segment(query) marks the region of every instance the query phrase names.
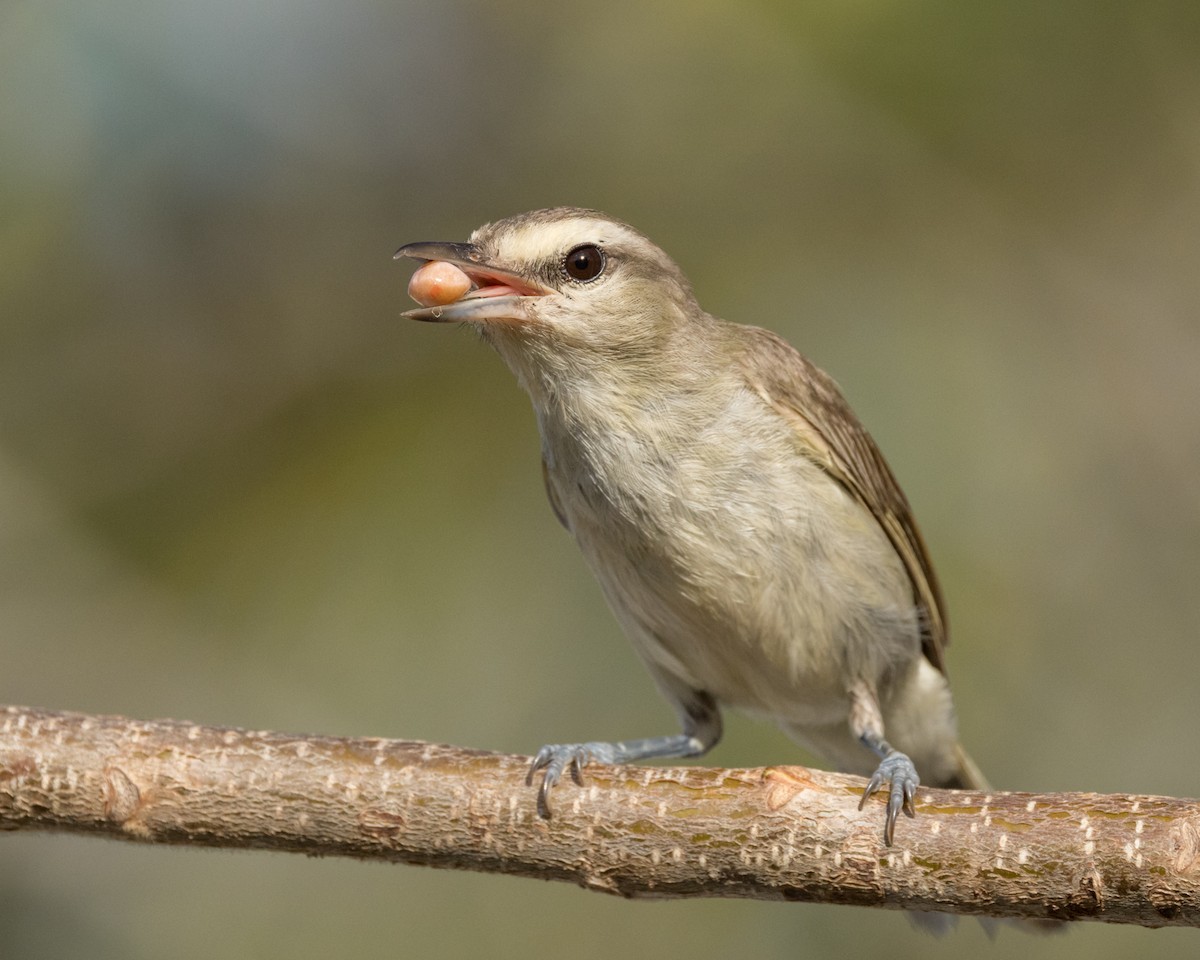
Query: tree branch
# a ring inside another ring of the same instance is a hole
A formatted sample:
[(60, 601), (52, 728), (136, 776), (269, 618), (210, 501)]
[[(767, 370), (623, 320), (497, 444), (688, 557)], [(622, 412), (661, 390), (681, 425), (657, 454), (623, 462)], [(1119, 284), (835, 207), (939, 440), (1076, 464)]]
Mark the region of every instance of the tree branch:
[(893, 848), (882, 846), (882, 801), (874, 800), (858, 811), (862, 779), (797, 767), (738, 769), (589, 766), (583, 788), (567, 782), (554, 788), (552, 820), (536, 816), (534, 792), (523, 783), (529, 759), (417, 742), (302, 736), (9, 707), (0, 709), (0, 830), (58, 830), (148, 842), (265, 849), (394, 861), (570, 881), (586, 888), (628, 897), (738, 897), (811, 901), (1013, 917), (1103, 920), (1152, 926), (1200, 924), (1200, 802), (1149, 796), (918, 791), (916, 820), (901, 819)]

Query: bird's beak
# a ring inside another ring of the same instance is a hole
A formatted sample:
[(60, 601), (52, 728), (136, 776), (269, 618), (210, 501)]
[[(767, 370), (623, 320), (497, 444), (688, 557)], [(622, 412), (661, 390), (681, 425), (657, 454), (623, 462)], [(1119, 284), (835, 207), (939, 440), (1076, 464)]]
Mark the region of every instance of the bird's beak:
[(472, 280), (473, 288), (461, 298), (448, 304), (414, 309), (401, 314), (406, 318), (431, 322), (522, 321), (531, 319), (528, 309), (529, 299), (553, 292), (550, 288), (513, 271), (491, 264), (476, 245), (465, 243), (442, 242), (414, 242), (401, 247), (394, 255), (394, 259), (408, 258), (423, 261), (444, 261), (461, 269)]

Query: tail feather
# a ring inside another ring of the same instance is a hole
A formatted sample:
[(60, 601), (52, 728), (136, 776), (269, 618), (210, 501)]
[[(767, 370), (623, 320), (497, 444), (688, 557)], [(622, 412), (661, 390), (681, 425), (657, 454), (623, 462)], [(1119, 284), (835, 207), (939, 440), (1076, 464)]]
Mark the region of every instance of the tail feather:
[(989, 792), (993, 789), (979, 768), (961, 745), (956, 742), (955, 747), (955, 755), (958, 766), (956, 772), (949, 778), (937, 785), (950, 789), (962, 789)]

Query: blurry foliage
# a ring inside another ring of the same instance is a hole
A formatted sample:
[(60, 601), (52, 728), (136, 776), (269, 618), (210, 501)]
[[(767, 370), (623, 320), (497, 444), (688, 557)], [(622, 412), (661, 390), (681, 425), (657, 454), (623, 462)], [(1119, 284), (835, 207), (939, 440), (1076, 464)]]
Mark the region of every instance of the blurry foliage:
[[(563, 202), (600, 207), (639, 226), (677, 258), (712, 312), (776, 328), (836, 375), (888, 454), (917, 509), (948, 591), (954, 639), (949, 655), (965, 741), (999, 785), (1196, 794), (1193, 686), (1200, 607), (1200, 321), (1200, 16), (1194, 3), (721, 3), (568, 5), (455, 3), (134, 4), (9, 0), (0, 15), (0, 701), (289, 729), (405, 736), (528, 752), (545, 740), (666, 733), (675, 723), (626, 647), (573, 548), (543, 503), (532, 414), (503, 366), (467, 333), (400, 322), (408, 270), (389, 261), (394, 247), (415, 239), (461, 239), (480, 221)], [(976, 924), (933, 943), (890, 913), (752, 903), (625, 904), (570, 889), (401, 868), (159, 850), (23, 835), (0, 843), (0, 937), (7, 957), (312, 956), (328, 954), (538, 956), (563, 943), (579, 959), (627, 950), (654, 956), (957, 956), (982, 944)], [(1175, 955), (1188, 935), (1086, 927), (1046, 943), (1002, 931), (992, 954), (1102, 957)], [(734, 717), (713, 762), (751, 765), (800, 757), (777, 733)]]

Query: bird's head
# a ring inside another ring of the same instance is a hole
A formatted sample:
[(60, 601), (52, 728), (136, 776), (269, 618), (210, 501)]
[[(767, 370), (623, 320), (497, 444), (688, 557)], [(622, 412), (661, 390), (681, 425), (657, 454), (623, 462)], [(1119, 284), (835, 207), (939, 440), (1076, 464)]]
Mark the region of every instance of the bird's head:
[(589, 360), (651, 361), (666, 341), (686, 333), (688, 324), (703, 318), (688, 283), (677, 265), (659, 248), (627, 224), (596, 211), (561, 206), (522, 214), (482, 226), (465, 242), (416, 242), (401, 247), (394, 256), (419, 260), (443, 270), (450, 264), (452, 282), (423, 296), (421, 267), (409, 291), (426, 306), (403, 314), (412, 319), (437, 322), (464, 322), (476, 327), (520, 375), (532, 372), (531, 367), (588, 365)]

